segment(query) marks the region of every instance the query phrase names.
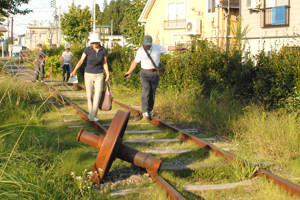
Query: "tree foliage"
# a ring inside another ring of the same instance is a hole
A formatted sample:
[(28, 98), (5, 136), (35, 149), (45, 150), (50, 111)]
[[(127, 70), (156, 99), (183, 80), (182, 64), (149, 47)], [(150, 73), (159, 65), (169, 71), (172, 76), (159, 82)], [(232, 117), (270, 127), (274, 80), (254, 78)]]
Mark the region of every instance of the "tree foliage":
[(21, 4), (28, 4), (29, 0), (1, 0), (0, 15), (7, 17), (9, 13), (12, 14), (26, 14), (32, 11), (33, 10), (31, 10), (26, 9), (22, 10), (17, 7), (21, 6)]
[(97, 3), (96, 8), (96, 16), (99, 25), (111, 25), (112, 22), (113, 24), (113, 33), (114, 35), (118, 35), (122, 33), (122, 28), (120, 25), (124, 17), (126, 10), (126, 9), (130, 4), (130, 0), (111, 0), (109, 5), (108, 5), (106, 0), (105, 0), (103, 6), (102, 12), (100, 8), (100, 7)]
[(29, 0), (0, 0), (0, 5), (1, 3), (0, 10), (0, 25), (5, 20), (2, 18), (10, 16), (8, 15), (10, 14), (22, 14), (24, 15), (30, 12), (32, 12), (32, 10), (30, 10), (26, 9), (22, 10), (17, 7), (21, 6), (21, 4), (28, 4)]
[(142, 43), (142, 38), (144, 34), (144, 28), (140, 22), (138, 22), (138, 18), (139, 18), (142, 12), (146, 2), (145, 0), (132, 0), (131, 5), (127, 7), (124, 17), (120, 25), (124, 28), (122, 33), (125, 38), (126, 38), (128, 42), (134, 45), (141, 45)]
[(71, 42), (79, 42), (83, 43), (88, 37), (88, 34), (91, 30), (91, 24), (90, 20), (91, 18), (91, 14), (88, 7), (83, 8), (82, 10), (80, 5), (76, 7), (74, 3), (69, 7), (69, 12), (67, 13), (63, 13), (61, 17), (61, 27), (62, 33), (66, 36), (66, 41)]

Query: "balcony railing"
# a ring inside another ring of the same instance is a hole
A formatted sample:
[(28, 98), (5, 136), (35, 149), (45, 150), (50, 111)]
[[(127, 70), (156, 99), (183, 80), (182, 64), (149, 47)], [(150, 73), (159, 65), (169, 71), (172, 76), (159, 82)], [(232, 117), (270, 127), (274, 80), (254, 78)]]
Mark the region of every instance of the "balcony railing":
[(185, 28), (186, 24), (186, 20), (185, 19), (182, 19), (178, 20), (168, 20), (164, 21), (164, 28), (167, 29), (174, 29)]
[(287, 26), (289, 26), (290, 14), (290, 7), (288, 6), (277, 6), (279, 7), (266, 8), (262, 9), (261, 22), (261, 27)]

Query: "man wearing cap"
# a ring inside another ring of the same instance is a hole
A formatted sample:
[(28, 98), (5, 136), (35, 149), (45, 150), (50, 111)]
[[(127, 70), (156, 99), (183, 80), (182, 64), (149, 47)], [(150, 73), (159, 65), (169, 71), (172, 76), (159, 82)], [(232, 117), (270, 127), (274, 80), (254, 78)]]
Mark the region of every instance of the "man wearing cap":
[(142, 92), (141, 96), (142, 104), (142, 110), (143, 118), (149, 118), (154, 115), (152, 111), (154, 106), (156, 88), (157, 88), (159, 81), (159, 77), (156, 72), (155, 66), (152, 64), (151, 60), (146, 52), (147, 50), (157, 67), (159, 66), (160, 60), (160, 55), (169, 51), (182, 50), (186, 49), (174, 46), (163, 46), (159, 44), (152, 44), (152, 37), (149, 35), (145, 35), (143, 38), (143, 46), (138, 49), (136, 56), (129, 69), (125, 74), (125, 78), (130, 78), (131, 74), (134, 70), (139, 62), (141, 62), (141, 68), (140, 77), (142, 85)]
[[(90, 121), (99, 121), (99, 118), (97, 118), (97, 114), (102, 91), (103, 83), (104, 76), (103, 71), (105, 71), (106, 75), (105, 81), (107, 82), (109, 79), (109, 71), (107, 61), (107, 50), (100, 45), (100, 39), (99, 34), (95, 33), (91, 33), (90, 37), (90, 41), (91, 46), (85, 48), (80, 59), (76, 65), (73, 72), (71, 73), (71, 77), (73, 77), (84, 61), (87, 57), (87, 64), (86, 64), (84, 76), (86, 91), (88, 105), (89, 117), (88, 115)], [(94, 90), (94, 95), (92, 94)]]
[(41, 82), (45, 81), (44, 80), (44, 69), (45, 61), (47, 56), (46, 55), (45, 50), (43, 50), (42, 45), (43, 44), (37, 44), (38, 54), (37, 58), (32, 62), (35, 63), (36, 61), (36, 70), (35, 81), (38, 82), (39, 80), (39, 72), (41, 72)]
[[(72, 67), (71, 62), (72, 64), (72, 58), (74, 55), (70, 51), (70, 47), (66, 45), (65, 47), (65, 51), (62, 53), (61, 60), (63, 62), (62, 66), (63, 70), (63, 82), (68, 82), (70, 75), (70, 74)], [(66, 75), (67, 72), (67, 77)]]

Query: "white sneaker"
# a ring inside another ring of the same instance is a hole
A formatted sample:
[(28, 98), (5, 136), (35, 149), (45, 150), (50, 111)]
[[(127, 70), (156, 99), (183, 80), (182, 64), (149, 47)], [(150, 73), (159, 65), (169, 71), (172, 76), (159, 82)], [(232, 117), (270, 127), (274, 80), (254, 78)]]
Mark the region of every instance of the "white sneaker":
[(143, 118), (149, 119), (149, 113), (148, 112), (144, 112), (143, 114), (142, 112)]
[(35, 82), (39, 82), (39, 80), (35, 80)]
[(42, 82), (44, 82), (44, 80), (39, 81)]
[(101, 120), (99, 119), (100, 118), (94, 117), (89, 120), (91, 121), (96, 121), (94, 122)]

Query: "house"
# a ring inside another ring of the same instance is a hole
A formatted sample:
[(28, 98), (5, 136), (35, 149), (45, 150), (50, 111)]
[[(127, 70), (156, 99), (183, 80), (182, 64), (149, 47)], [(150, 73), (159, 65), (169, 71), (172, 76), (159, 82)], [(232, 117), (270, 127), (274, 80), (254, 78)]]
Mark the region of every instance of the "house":
[(148, 0), (138, 20), (145, 26), (145, 34), (148, 34), (152, 36), (155, 43), (159, 43), (163, 45), (169, 45), (188, 44), (194, 35), (199, 35), (204, 39), (208, 39), (214, 42), (220, 47), (228, 48), (230, 44), (230, 40), (233, 36), (232, 31), (228, 28), (230, 23), (236, 23), (239, 15), (239, 0), (158, 0)]
[(248, 28), (247, 35), (243, 39), (245, 46), (245, 50), (252, 55), (256, 55), (259, 51), (264, 50), (266, 53), (273, 49), (279, 49), (283, 45), (294, 47), (295, 46), (299, 47), (299, 36), (300, 22), (298, 14), (297, 14), (300, 10), (300, 0), (243, 0), (241, 3), (242, 31)]
[(40, 43), (47, 46), (58, 46), (61, 40), (60, 35), (58, 29), (52, 26), (41, 26), (33, 25), (26, 27), (30, 30), (26, 31), (26, 46), (28, 49), (32, 49), (36, 48), (36, 45)]

